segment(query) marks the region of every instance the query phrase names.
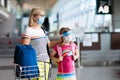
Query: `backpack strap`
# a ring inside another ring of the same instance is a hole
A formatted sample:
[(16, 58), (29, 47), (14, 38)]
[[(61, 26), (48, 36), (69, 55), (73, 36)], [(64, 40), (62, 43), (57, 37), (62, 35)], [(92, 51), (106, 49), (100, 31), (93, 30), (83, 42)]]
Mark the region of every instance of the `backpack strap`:
[[(65, 56), (67, 54), (63, 54), (62, 49), (60, 45), (57, 45), (58, 55), (59, 56)], [(74, 51), (75, 51), (74, 47), (74, 43), (71, 43), (70, 46), (73, 54), (71, 55), (74, 55)]]
[(41, 28), (44, 32), (46, 36), (47, 34), (46, 30), (42, 27)]
[[(47, 52), (50, 58), (50, 53), (48, 43), (46, 47), (47, 47)], [(42, 27), (41, 28), (44, 32), (46, 36), (46, 32), (44, 28)], [(51, 64), (51, 59), (50, 62)]]
[(62, 50), (60, 46), (58, 45), (57, 44), (58, 56), (62, 56)]
[[(72, 51), (72, 53), (74, 53), (75, 49), (74, 48), (74, 43), (72, 43), (70, 44)], [(73, 54), (73, 55), (74, 55), (75, 54)]]
[[(52, 61), (50, 57), (50, 52), (48, 44), (46, 45), (47, 51), (47, 52), (49, 56), (50, 60), (49, 58), (50, 62), (49, 71), (48, 76), (51, 77), (51, 69), (50, 69), (52, 65)], [(45, 35), (47, 35), (47, 33), (43, 27), (40, 28), (44, 31)]]

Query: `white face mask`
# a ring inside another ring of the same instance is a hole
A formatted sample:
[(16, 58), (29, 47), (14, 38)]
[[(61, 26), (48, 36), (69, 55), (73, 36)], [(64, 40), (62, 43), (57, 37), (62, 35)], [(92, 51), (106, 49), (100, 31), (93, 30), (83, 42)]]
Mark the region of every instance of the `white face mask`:
[(63, 38), (65, 43), (73, 41), (73, 40), (72, 36), (68, 35), (70, 36), (64, 36)]

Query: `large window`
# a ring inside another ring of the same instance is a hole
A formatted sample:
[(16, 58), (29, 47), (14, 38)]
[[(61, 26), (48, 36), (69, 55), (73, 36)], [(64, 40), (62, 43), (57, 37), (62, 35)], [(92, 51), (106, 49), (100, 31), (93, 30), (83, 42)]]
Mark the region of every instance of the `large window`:
[[(112, 28), (111, 18), (111, 14), (107, 15), (109, 14), (104, 15), (96, 14), (96, 0), (72, 0), (70, 1), (68, 0), (68, 3), (66, 0), (66, 4), (65, 2), (61, 7), (56, 8), (57, 11), (59, 15), (59, 28), (64, 27), (62, 26), (67, 26), (76, 31), (78, 30), (79, 33), (81, 28), (86, 32), (108, 32), (110, 28), (111, 26)], [(64, 0), (60, 0), (62, 1)]]

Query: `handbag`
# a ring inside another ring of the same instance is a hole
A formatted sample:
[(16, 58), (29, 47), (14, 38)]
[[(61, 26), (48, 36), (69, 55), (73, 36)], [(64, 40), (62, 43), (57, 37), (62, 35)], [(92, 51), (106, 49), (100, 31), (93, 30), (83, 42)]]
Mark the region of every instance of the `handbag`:
[(16, 45), (14, 53), (14, 63), (20, 65), (16, 67), (16, 75), (17, 77), (26, 78), (38, 77), (39, 76), (39, 72), (38, 68), (37, 63), (36, 53), (34, 49), (31, 45), (24, 45), (18, 44), (20, 45)]

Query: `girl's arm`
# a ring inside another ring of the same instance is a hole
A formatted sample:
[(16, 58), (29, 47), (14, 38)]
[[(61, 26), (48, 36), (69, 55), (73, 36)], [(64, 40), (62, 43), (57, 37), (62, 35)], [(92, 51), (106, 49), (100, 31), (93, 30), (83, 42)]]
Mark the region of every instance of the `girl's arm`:
[(75, 60), (79, 57), (79, 51), (80, 50), (76, 49), (74, 57), (74, 61)]
[(50, 55), (51, 60), (59, 62), (60, 61), (62, 61), (62, 57), (56, 58), (55, 55), (57, 54), (55, 50), (52, 50), (52, 53)]

